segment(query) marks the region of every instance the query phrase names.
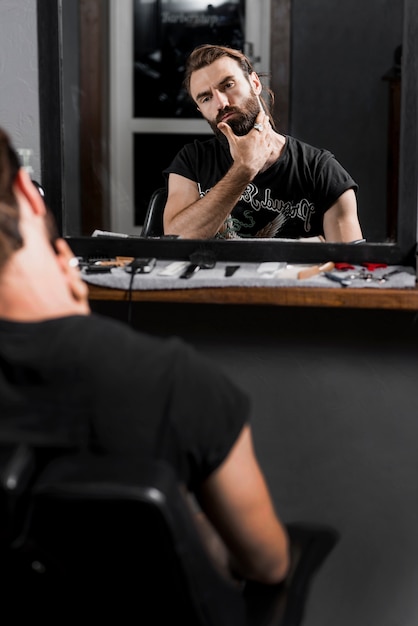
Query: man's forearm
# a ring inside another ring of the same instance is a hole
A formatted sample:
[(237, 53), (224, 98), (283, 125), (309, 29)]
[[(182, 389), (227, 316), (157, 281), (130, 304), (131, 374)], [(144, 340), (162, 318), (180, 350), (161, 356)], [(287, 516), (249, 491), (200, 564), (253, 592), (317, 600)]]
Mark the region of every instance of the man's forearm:
[(204, 239), (214, 237), (222, 227), (226, 219), (233, 209), (247, 186), (252, 179), (251, 173), (246, 168), (238, 167), (233, 164), (224, 177), (202, 198), (185, 208), (176, 215), (166, 229), (168, 234), (176, 234), (182, 237)]

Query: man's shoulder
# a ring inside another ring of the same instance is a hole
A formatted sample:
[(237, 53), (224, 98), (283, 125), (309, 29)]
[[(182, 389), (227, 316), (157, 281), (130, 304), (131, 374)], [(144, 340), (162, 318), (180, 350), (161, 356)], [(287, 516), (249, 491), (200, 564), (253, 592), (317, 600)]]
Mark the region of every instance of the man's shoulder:
[(89, 336), (93, 341), (97, 340), (102, 343), (106, 343), (106, 341), (121, 340), (134, 343), (137, 341), (145, 343), (149, 342), (153, 344), (164, 345), (166, 342), (159, 337), (151, 334), (145, 333), (137, 329), (132, 327), (122, 319), (111, 318), (98, 313), (92, 313), (89, 315), (79, 317), (78, 324), (80, 333)]
[(90, 315), (69, 317), (61, 320), (61, 331), (66, 334), (77, 338), (76, 341), (82, 351), (90, 350), (102, 355), (109, 354), (114, 355), (122, 353), (126, 356), (137, 353), (138, 349), (145, 350), (148, 346), (151, 351), (164, 342), (161, 339), (136, 330), (122, 320), (112, 318), (96, 313), (91, 313)]
[(286, 141), (287, 149), (289, 153), (297, 156), (302, 156), (308, 159), (329, 158), (333, 156), (331, 152), (327, 148), (318, 147), (292, 136), (286, 135)]
[(192, 347), (177, 336), (170, 336), (164, 337), (132, 327), (124, 321), (93, 313), (76, 320), (74, 324), (69, 324), (66, 328), (62, 327), (63, 345), (72, 346), (72, 359), (88, 371), (92, 368), (106, 380), (109, 374), (109, 366), (119, 380), (121, 373), (126, 380), (130, 380), (134, 383), (139, 371), (152, 372), (151, 379), (157, 380), (159, 371), (163, 368), (165, 372), (172, 372), (174, 378), (178, 369), (193, 372), (198, 376), (199, 369), (202, 369), (201, 358)]
[(171, 173), (175, 173), (189, 178), (196, 181), (200, 178), (202, 171), (205, 172), (212, 167), (219, 167), (220, 162), (228, 164), (228, 154), (217, 138), (209, 135), (207, 139), (201, 138), (197, 138), (183, 145), (169, 166), (163, 170), (163, 174), (167, 175)]

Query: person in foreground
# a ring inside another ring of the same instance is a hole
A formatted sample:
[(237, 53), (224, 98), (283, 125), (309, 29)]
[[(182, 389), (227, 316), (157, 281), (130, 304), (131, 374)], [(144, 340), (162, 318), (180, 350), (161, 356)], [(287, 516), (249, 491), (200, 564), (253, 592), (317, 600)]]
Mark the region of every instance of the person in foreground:
[(0, 438), (11, 433), (22, 440), (43, 438), (96, 452), (161, 458), (174, 467), (198, 507), (197, 514), (217, 564), (232, 580), (246, 579), (274, 585), (285, 577), (289, 567), (289, 549), (287, 533), (276, 513), (265, 479), (254, 451), (250, 422), (251, 407), (248, 397), (210, 361), (179, 339), (155, 337), (136, 331), (124, 323), (92, 313), (89, 307), (87, 287), (82, 280), (75, 258), (65, 240), (57, 237), (52, 218), (39, 192), (22, 167), (6, 133), (0, 130)]
[[(357, 184), (329, 151), (311, 146), (297, 139), (277, 132), (273, 119), (262, 96), (263, 86), (247, 57), (240, 51), (222, 46), (206, 44), (194, 49), (187, 60), (184, 83), (186, 90), (216, 136), (205, 141), (195, 141), (184, 146), (163, 173), (167, 180), (168, 197), (164, 212), (164, 234), (187, 238), (293, 238), (319, 237), (329, 242), (348, 242), (362, 240), (362, 234), (357, 212)], [(275, 96), (269, 91), (271, 106)]]

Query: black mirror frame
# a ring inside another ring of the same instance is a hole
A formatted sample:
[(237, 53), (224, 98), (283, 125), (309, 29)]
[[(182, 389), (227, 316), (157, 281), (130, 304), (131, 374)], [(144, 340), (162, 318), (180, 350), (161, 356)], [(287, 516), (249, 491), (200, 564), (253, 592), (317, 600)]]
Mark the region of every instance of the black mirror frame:
[[(362, 263), (367, 261), (415, 267), (416, 259), (418, 196), (418, 45), (418, 3), (414, 0), (404, 0), (403, 33), (399, 201), (397, 241), (392, 243), (335, 244), (272, 240), (253, 240), (225, 241), (213, 240), (147, 239), (139, 237), (120, 238), (84, 237), (66, 237), (75, 254), (85, 257), (143, 256), (150, 255), (168, 259), (172, 258), (187, 259), (196, 248), (213, 250), (220, 260), (262, 261), (267, 260), (283, 260), (301, 263), (319, 262), (330, 259), (336, 262)], [(71, 133), (66, 133), (65, 122), (69, 115), (76, 116), (77, 112), (69, 111), (63, 93), (68, 87), (64, 79), (73, 71), (66, 66), (63, 37), (64, 12), (75, 0), (37, 0), (41, 160), (41, 171), (42, 183), (47, 192), (47, 203), (54, 212), (59, 230), (63, 235), (63, 224), (68, 223), (69, 187), (64, 175), (74, 162), (74, 138)]]

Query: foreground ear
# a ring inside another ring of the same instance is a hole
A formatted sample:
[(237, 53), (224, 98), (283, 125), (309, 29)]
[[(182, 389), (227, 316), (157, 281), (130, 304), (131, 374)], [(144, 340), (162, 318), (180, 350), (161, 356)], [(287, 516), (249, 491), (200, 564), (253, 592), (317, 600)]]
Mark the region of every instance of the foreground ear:
[(16, 194), (22, 194), (31, 206), (33, 210), (36, 214), (43, 215), (46, 213), (46, 209), (44, 201), (36, 186), (33, 183), (29, 175), (22, 166), (18, 171), (14, 184)]
[(58, 261), (62, 272), (66, 280), (73, 299), (80, 305), (80, 313), (86, 313), (90, 312), (90, 309), (88, 301), (88, 287), (82, 279), (77, 260), (67, 243), (64, 239), (58, 238), (54, 243)]

